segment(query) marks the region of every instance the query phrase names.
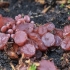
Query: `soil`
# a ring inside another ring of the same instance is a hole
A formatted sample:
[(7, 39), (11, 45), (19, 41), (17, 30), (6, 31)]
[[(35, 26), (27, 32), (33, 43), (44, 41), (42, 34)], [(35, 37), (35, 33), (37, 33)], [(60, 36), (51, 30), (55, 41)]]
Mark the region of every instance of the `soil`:
[[(14, 18), (16, 15), (21, 14), (24, 16), (25, 14), (26, 16), (26, 14), (31, 16), (31, 20), (32, 20), (36, 21), (34, 22), (38, 24), (43, 24), (49, 22), (53, 22), (57, 28), (62, 28), (66, 25), (70, 23), (70, 21), (67, 20), (67, 19), (70, 14), (70, 10), (69, 9), (65, 7), (65, 4), (62, 8), (60, 4), (56, 4), (51, 7), (48, 11), (49, 12), (47, 12), (44, 14), (41, 13), (41, 12), (44, 8), (46, 6), (50, 4), (42, 5), (33, 1), (29, 2), (31, 1), (25, 0), (19, 0), (21, 1), (13, 0), (7, 0), (11, 3), (10, 4), (9, 8), (0, 8), (0, 14), (2, 14), (2, 15), (7, 17), (8, 16)], [(59, 47), (55, 47), (57, 48), (49, 49), (46, 53), (45, 51), (44, 55), (45, 53), (48, 58), (47, 59), (53, 60), (55, 64), (58, 68), (60, 70), (70, 70), (70, 52), (66, 52)], [(4, 69), (8, 70), (12, 70), (11, 65), (10, 67), (10, 62), (13, 62), (14, 65), (18, 63), (16, 62), (18, 61), (12, 60), (8, 57), (4, 51), (0, 51), (0, 67), (2, 67)], [(37, 57), (39, 58), (42, 56)], [(37, 55), (39, 55), (38, 53)]]

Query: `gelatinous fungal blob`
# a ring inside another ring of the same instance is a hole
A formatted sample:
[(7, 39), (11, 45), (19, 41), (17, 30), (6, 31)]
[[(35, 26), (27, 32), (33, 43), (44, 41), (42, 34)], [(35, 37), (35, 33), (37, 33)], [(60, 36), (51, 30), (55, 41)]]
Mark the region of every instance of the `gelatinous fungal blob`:
[(57, 68), (54, 64), (54, 63), (48, 60), (42, 60), (38, 63), (40, 63), (40, 66), (36, 69), (39, 70), (57, 70)]
[(63, 39), (64, 38), (63, 35), (63, 29), (61, 29), (55, 28), (54, 32), (52, 33), (55, 35), (57, 35)]
[(46, 30), (50, 32), (53, 31), (55, 29), (55, 25), (51, 22), (44, 24), (44, 28), (45, 27), (48, 29)]
[(55, 46), (60, 46), (62, 41), (61, 37), (57, 35), (53, 36), (55, 37)]
[(26, 32), (22, 31), (17, 31), (14, 35), (14, 40), (17, 45), (22, 46), (23, 46), (25, 42), (26, 42), (28, 38)]
[(3, 50), (5, 46), (6, 46), (8, 41), (10, 37), (10, 35), (8, 34), (0, 33), (0, 50)]
[(46, 47), (50, 47), (54, 45), (55, 43), (55, 39), (53, 34), (49, 32), (47, 33), (46, 34), (42, 36), (42, 41)]
[(35, 53), (36, 50), (34, 46), (35, 45), (29, 44), (25, 44), (24, 46), (20, 47), (20, 51), (22, 55), (23, 53), (25, 57), (31, 57), (36, 54)]
[(63, 36), (65, 37), (70, 36), (70, 25), (66, 25), (63, 30)]
[(70, 48), (70, 37), (66, 37), (61, 43), (61, 48), (65, 50), (68, 50), (69, 52)]
[(38, 32), (40, 36), (45, 35), (43, 34), (47, 33), (47, 28), (44, 28), (46, 27), (42, 25), (38, 27)]

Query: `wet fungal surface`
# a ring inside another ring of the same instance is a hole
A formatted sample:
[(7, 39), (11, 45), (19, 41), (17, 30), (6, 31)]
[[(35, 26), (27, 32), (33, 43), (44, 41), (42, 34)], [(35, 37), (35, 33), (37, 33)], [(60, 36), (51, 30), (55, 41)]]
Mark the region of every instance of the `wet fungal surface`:
[[(0, 41), (0, 64), (2, 65), (0, 65), (2, 69), (5, 68), (7, 70), (13, 70), (11, 69), (18, 70), (27, 70), (27, 66), (30, 70), (30, 68), (35, 68), (39, 70), (43, 70), (44, 67), (46, 70), (64, 70), (69, 70), (70, 68), (69, 69), (70, 63), (69, 65), (70, 51), (70, 24), (69, 26), (70, 21), (70, 17), (69, 13), (70, 11), (69, 9), (65, 7), (61, 7), (61, 5), (59, 4), (57, 4), (51, 8), (48, 12), (44, 14), (40, 12), (44, 9), (42, 8), (44, 8), (50, 5), (49, 3), (44, 6), (38, 3), (34, 2), (30, 2), (24, 1), (26, 2), (20, 1), (13, 0), (16, 2), (11, 1), (10, 5), (8, 9), (4, 9), (0, 8)], [(39, 63), (34, 63), (37, 62)]]

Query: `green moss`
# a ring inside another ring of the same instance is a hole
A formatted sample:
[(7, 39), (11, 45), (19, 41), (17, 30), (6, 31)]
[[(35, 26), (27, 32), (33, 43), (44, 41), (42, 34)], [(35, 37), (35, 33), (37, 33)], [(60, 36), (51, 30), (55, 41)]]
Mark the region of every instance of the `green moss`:
[(29, 68), (28, 70), (36, 70), (36, 67), (33, 63)]

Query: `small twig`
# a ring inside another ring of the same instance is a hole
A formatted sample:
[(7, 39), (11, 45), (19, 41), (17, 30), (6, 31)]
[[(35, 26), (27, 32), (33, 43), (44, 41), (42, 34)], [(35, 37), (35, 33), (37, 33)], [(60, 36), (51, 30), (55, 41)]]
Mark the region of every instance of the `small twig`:
[(11, 62), (10, 64), (12, 68), (12, 70), (16, 70), (13, 64)]
[(46, 7), (48, 8), (43, 9), (42, 13), (46, 13), (51, 7), (51, 6)]
[(41, 4), (45, 4), (47, 2), (44, 0), (36, 0), (34, 1)]
[(6, 44), (13, 44), (13, 42), (9, 42)]
[(67, 0), (57, 0), (56, 3), (61, 4), (66, 4), (67, 2)]
[(23, 64), (24, 55), (23, 53), (19, 61), (19, 66), (22, 62)]
[(20, 59), (19, 58), (19, 62), (18, 65), (14, 68), (17, 70), (19, 70), (20, 67), (24, 65), (23, 61), (24, 55), (23, 53)]
[(67, 8), (70, 9), (70, 5), (66, 5)]

